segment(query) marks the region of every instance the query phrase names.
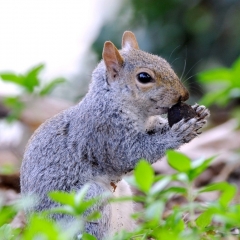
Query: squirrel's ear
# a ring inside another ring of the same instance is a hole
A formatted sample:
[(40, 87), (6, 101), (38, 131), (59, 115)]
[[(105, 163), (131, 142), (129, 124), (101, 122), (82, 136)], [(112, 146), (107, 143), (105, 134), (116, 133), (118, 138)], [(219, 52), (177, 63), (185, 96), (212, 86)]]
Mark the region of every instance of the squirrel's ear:
[(106, 66), (107, 70), (109, 73), (112, 79), (114, 79), (118, 74), (124, 62), (122, 57), (117, 49), (112, 42), (108, 41), (104, 43), (104, 46), (102, 56)]
[(139, 49), (138, 43), (134, 34), (130, 31), (125, 31), (122, 38), (122, 48), (126, 48), (126, 49), (130, 48)]

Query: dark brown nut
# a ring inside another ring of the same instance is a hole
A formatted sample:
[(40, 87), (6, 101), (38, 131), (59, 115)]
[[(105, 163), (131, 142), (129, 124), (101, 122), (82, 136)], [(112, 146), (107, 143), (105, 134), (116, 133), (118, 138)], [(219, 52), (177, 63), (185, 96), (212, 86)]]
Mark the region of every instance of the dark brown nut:
[(172, 127), (172, 125), (178, 122), (183, 119), (183, 118), (187, 120), (196, 116), (196, 112), (193, 110), (191, 106), (183, 102), (178, 102), (178, 103), (172, 106), (168, 111), (168, 118), (169, 126)]

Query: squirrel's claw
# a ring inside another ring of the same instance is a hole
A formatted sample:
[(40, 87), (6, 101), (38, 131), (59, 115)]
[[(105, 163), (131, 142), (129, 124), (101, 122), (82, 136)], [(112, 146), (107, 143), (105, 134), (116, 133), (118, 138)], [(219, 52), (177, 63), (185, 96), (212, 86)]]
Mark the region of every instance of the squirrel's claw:
[(198, 120), (204, 119), (210, 116), (210, 112), (209, 111), (205, 106), (196, 104), (192, 106), (192, 107), (196, 113), (197, 115)]

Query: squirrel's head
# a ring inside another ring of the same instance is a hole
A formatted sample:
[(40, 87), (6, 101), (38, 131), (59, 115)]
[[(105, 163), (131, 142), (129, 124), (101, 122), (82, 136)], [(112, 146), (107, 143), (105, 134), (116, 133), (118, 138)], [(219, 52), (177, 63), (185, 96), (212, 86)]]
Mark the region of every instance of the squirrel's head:
[(151, 116), (166, 113), (168, 108), (180, 101), (184, 101), (189, 98), (189, 94), (187, 90), (180, 81), (166, 60), (162, 58), (140, 50), (134, 34), (129, 31), (123, 33), (122, 44), (122, 48), (120, 51), (115, 47), (113, 43), (109, 41), (105, 42), (103, 52), (103, 59), (106, 67), (107, 77), (107, 82), (112, 90), (117, 92), (122, 95), (123, 99), (126, 99), (129, 105), (133, 106), (141, 110), (146, 115)]

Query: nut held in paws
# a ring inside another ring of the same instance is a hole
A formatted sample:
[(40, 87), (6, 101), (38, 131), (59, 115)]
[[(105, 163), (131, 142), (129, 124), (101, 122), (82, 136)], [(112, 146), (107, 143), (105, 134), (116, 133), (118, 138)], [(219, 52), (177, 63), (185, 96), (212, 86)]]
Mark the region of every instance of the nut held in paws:
[(188, 119), (192, 118), (196, 116), (196, 112), (193, 110), (191, 106), (187, 104), (182, 102), (178, 102), (178, 103), (172, 106), (168, 111), (168, 118), (169, 126), (172, 127), (172, 125), (178, 122), (184, 118), (184, 119)]

